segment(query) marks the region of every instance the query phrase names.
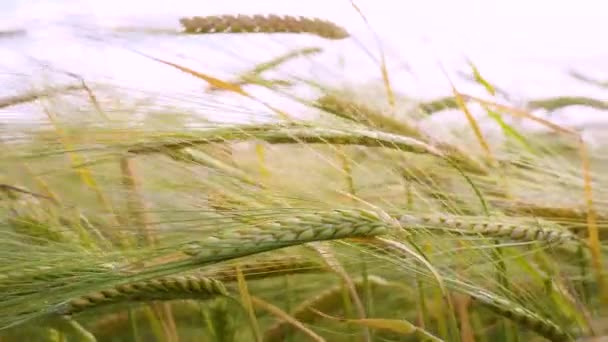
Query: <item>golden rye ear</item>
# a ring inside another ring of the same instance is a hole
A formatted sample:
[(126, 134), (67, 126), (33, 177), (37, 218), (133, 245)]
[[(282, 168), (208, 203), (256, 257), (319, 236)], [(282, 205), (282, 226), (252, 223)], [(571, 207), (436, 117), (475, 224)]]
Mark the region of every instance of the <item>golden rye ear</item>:
[(191, 34), (246, 33), (283, 33), (300, 34), (305, 33), (315, 35), (323, 38), (336, 40), (348, 38), (349, 34), (345, 29), (329, 21), (316, 18), (298, 17), (286, 15), (287, 16), (267, 15), (268, 16), (258, 15), (249, 16), (243, 15), (221, 15), (219, 16), (214, 16), (182, 18), (179, 21), (183, 28), (185, 33)]

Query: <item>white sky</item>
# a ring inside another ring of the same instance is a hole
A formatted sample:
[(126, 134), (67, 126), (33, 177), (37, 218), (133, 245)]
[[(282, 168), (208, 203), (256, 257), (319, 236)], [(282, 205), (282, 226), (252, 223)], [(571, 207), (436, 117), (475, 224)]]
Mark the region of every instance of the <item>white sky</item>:
[[(599, 0), (559, 1), (527, 0), (356, 0), (357, 4), (367, 17), (373, 29), (382, 39), (393, 67), (397, 64), (413, 62), (417, 70), (428, 70), (436, 74), (423, 77), (440, 79), (444, 77), (437, 69), (437, 61), (461, 60), (466, 54), (482, 69), (485, 76), (508, 88), (525, 93), (545, 94), (562, 92), (572, 94), (583, 91), (580, 84), (562, 82), (566, 69), (573, 65), (580, 71), (601, 79), (608, 79), (608, 44), (604, 36), (608, 29), (608, 22), (605, 18), (607, 3)], [(370, 33), (357, 12), (353, 8), (348, 0), (118, 0), (0, 0), (0, 24), (20, 27), (25, 22), (64, 22), (75, 19), (94, 24), (128, 24), (134, 21), (177, 27), (176, 17), (198, 15), (202, 16), (226, 13), (260, 14), (271, 13), (322, 17), (337, 22), (364, 39), (370, 37)], [(57, 43), (48, 41), (45, 28), (38, 30), (45, 40), (36, 51), (59, 56), (64, 50), (50, 51), (47, 47)], [(66, 44), (74, 56), (79, 55), (76, 50), (86, 48)], [(364, 45), (375, 52), (373, 41), (366, 39)], [(351, 55), (350, 59), (355, 60), (360, 57)]]
[[(360, 0), (356, 2), (362, 9), (376, 31), (385, 39), (394, 44), (403, 39), (407, 40), (428, 38), (446, 44), (450, 44), (468, 51), (481, 49), (520, 50), (519, 54), (548, 55), (555, 57), (557, 53), (565, 56), (608, 56), (608, 44), (604, 43), (603, 33), (608, 32), (608, 22), (605, 18), (607, 4), (603, 1), (595, 0), (568, 1), (482, 0), (417, 0)], [(336, 21), (354, 30), (362, 29), (363, 25), (358, 15), (352, 8), (349, 0), (179, 0), (25, 0), (16, 1), (2, 0), (13, 3), (10, 7), (16, 7), (16, 12), (6, 11), (1, 15), (7, 19), (30, 18), (46, 18), (61, 19), (68, 13), (93, 14), (103, 21), (121, 17), (158, 18), (174, 15), (205, 15), (225, 13), (277, 13), (319, 16)]]
[[(604, 35), (608, 32), (607, 2), (599, 0), (526, 0), (357, 0), (357, 5), (363, 10), (373, 29), (382, 39), (392, 67), (405, 63), (413, 63), (415, 71), (420, 73), (420, 81), (413, 82), (408, 73), (395, 73), (393, 80), (409, 94), (425, 94), (436, 96), (448, 90), (444, 75), (437, 69), (437, 62), (460, 60), (466, 55), (476, 63), (486, 78), (511, 92), (524, 96), (537, 97), (561, 94), (606, 97), (605, 91), (575, 82), (565, 74), (570, 67), (599, 79), (608, 79), (608, 43)], [(35, 57), (42, 54), (66, 68), (80, 66), (109, 76), (126, 75), (138, 84), (168, 86), (166, 79), (173, 70), (167, 69), (162, 73), (156, 65), (151, 66), (117, 51), (100, 51), (65, 40), (62, 36), (47, 35), (46, 23), (65, 23), (76, 20), (83, 23), (104, 25), (142, 23), (177, 27), (176, 18), (183, 16), (229, 14), (285, 14), (321, 17), (337, 22), (364, 39), (369, 37), (369, 31), (348, 0), (42, 0), (0, 0), (0, 29), (28, 26), (33, 32), (28, 41), (33, 47), (2, 45), (4, 60), (0, 66), (9, 71), (24, 58), (18, 53), (20, 47)], [(344, 54), (355, 61), (353, 71), (344, 75), (365, 78), (372, 74), (378, 76), (378, 69), (364, 71), (357, 63), (365, 56), (356, 56), (348, 50)], [(164, 42), (161, 50), (184, 49), (184, 42)], [(365, 46), (376, 52), (373, 41), (365, 40)], [(262, 53), (279, 54), (261, 47), (257, 51)], [(208, 38), (205, 43), (216, 42), (221, 48), (223, 42)], [(307, 40), (293, 39), (296, 44), (309, 44)], [(264, 60), (269, 57), (246, 55)], [(244, 48), (236, 43), (235, 51)], [(255, 53), (249, 44), (248, 54)], [(184, 93), (180, 87), (175, 93)], [(205, 63), (206, 70), (212, 67)], [(178, 83), (170, 82), (171, 87)]]

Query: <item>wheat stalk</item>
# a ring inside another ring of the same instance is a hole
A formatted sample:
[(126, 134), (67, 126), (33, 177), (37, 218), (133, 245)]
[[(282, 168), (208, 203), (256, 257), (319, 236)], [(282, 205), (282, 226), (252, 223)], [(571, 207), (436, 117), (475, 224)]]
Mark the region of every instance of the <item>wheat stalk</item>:
[(190, 243), (183, 251), (196, 259), (208, 261), (241, 255), (246, 255), (277, 248), (303, 244), (309, 242), (348, 238), (353, 237), (368, 237), (386, 234), (389, 230), (389, 226), (376, 214), (370, 211), (358, 209), (343, 210), (337, 209), (332, 211), (312, 213), (296, 213), (291, 217), (277, 220), (241, 230), (223, 231), (217, 235), (208, 237), (200, 241)]
[(498, 314), (511, 320), (522, 326), (527, 328), (550, 340), (555, 342), (564, 341), (573, 341), (574, 339), (559, 326), (553, 322), (540, 316), (529, 310), (506, 299), (497, 297), (478, 289), (477, 291), (469, 293), (476, 302), (484, 306)]
[(505, 224), (501, 223), (496, 220), (492, 221), (488, 219), (477, 219), (459, 216), (437, 215), (416, 216), (410, 215), (402, 215), (399, 222), (407, 229), (422, 226), (430, 229), (437, 228), (441, 229), (445, 228), (455, 231), (468, 234), (479, 234), (483, 236), (492, 237), (509, 238), (514, 240), (529, 241), (534, 241), (552, 244), (564, 244), (568, 242), (575, 242), (584, 243), (577, 236), (568, 231), (549, 226), (546, 222), (521, 222), (510, 224)]
[(177, 142), (170, 136), (162, 137), (168, 142), (162, 142), (160, 137), (154, 142), (147, 142), (127, 146), (127, 151), (131, 153), (140, 154), (158, 153), (174, 149), (180, 149), (194, 146), (227, 141), (242, 141), (259, 139), (272, 144), (315, 144), (358, 145), (372, 147), (382, 147), (415, 153), (428, 154), (440, 157), (445, 157), (437, 148), (416, 139), (355, 126), (341, 128), (317, 127), (302, 124), (280, 125), (273, 124), (271, 125), (244, 125), (227, 128), (221, 128), (209, 130), (203, 133), (188, 137), (181, 133)]
[(430, 145), (440, 151), (447, 157), (461, 165), (468, 171), (484, 175), (488, 173), (487, 167), (473, 157), (464, 152), (460, 147), (439, 141), (420, 129), (417, 123), (406, 118), (401, 118), (397, 119), (387, 115), (372, 107), (352, 100), (345, 95), (338, 96), (337, 94), (327, 93), (316, 100), (315, 106), (329, 113), (347, 120), (362, 124), (371, 128), (392, 134), (413, 138)]
[(55, 312), (57, 314), (70, 316), (88, 310), (102, 306), (126, 302), (144, 302), (162, 300), (189, 299), (207, 299), (218, 296), (228, 296), (228, 293), (222, 282), (214, 279), (205, 277), (183, 276), (177, 276), (154, 279), (146, 281), (125, 284), (88, 294), (75, 299), (71, 300), (65, 304), (58, 306)]
[(349, 37), (348, 32), (343, 28), (329, 21), (316, 18), (308, 18), (304, 17), (268, 15), (269, 16), (257, 15), (250, 16), (246, 15), (222, 15), (218, 16), (214, 16), (182, 18), (179, 21), (184, 29), (184, 33), (195, 34), (234, 33), (309, 33), (323, 38), (332, 39), (343, 39)]
[[(7, 306), (0, 309), (0, 329), (8, 327), (37, 317), (48, 308), (64, 307), (63, 303), (81, 295), (83, 286), (92, 291), (101, 290), (118, 285), (149, 280), (192, 270), (199, 267), (219, 262), (296, 245), (301, 245), (309, 242), (360, 237), (370, 237), (388, 233), (391, 226), (373, 212), (352, 209), (310, 212), (299, 212), (290, 217), (249, 224), (245, 229), (223, 229), (218, 233), (196, 241), (183, 244), (166, 246), (148, 252), (160, 257), (159, 253), (175, 254), (177, 248), (190, 257), (158, 264), (142, 266), (142, 262), (149, 260), (150, 256), (142, 251), (137, 259), (126, 265), (107, 264), (113, 257), (106, 258), (93, 255), (75, 260), (69, 260), (69, 254), (59, 259), (64, 263), (59, 265), (49, 259), (49, 266), (40, 272), (30, 271), (17, 278), (5, 278), (0, 281), (0, 299), (6, 300)], [(45, 288), (44, 292), (31, 292), (41, 286)], [(12, 312), (9, 317), (5, 311)]]
[(355, 102), (345, 96), (339, 96), (335, 94), (328, 93), (316, 99), (315, 105), (324, 110), (342, 118), (364, 124), (391, 133), (404, 135), (420, 139), (425, 136), (417, 126), (415, 122), (410, 122), (404, 118), (397, 119), (389, 116), (365, 104)]

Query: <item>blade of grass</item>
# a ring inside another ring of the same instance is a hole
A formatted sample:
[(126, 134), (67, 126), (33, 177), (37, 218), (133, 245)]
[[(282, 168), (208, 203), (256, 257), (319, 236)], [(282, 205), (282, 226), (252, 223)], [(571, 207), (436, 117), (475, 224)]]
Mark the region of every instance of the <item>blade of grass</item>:
[(483, 106), (484, 110), (487, 112), (488, 116), (494, 120), (498, 124), (505, 135), (506, 136), (512, 138), (521, 144), (526, 150), (530, 152), (534, 152), (533, 147), (528, 143), (527, 139), (514, 128), (505, 122), (501, 115), (499, 113), (492, 110), (486, 106)]
[[(484, 109), (488, 114), (500, 127), (505, 135), (509, 137), (513, 138), (520, 143), (527, 149), (531, 151), (532, 149), (530, 145), (522, 135), (516, 130), (505, 122), (500, 115), (500, 114), (483, 105)], [(496, 94), (496, 90), (494, 86), (482, 76), (480, 72), (476, 66), (473, 62), (469, 60), (468, 63), (472, 70), (475, 82), (476, 82), (483, 86), (490, 95), (495, 96)]]
[(494, 96), (496, 95), (496, 91), (493, 85), (486, 80), (481, 74), (476, 66), (472, 61), (468, 60), (467, 62), (471, 68), (473, 73), (474, 80), (478, 83), (482, 85), (490, 95)]

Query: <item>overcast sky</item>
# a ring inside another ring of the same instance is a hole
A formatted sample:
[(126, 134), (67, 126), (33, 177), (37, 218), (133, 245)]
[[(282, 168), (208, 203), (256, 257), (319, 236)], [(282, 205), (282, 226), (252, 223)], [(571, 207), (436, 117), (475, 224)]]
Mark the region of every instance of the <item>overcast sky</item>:
[[(608, 44), (603, 36), (608, 30), (608, 22), (605, 18), (607, 3), (597, 0), (562, 1), (486, 0), (356, 0), (357, 4), (367, 17), (373, 29), (382, 39), (393, 66), (400, 62), (416, 64), (417, 70), (429, 70), (438, 79), (443, 77), (437, 69), (437, 61), (461, 60), (466, 55), (482, 68), (483, 72), (507, 87), (525, 92), (554, 93), (565, 87), (562, 92), (573, 93), (580, 90), (580, 84), (565, 84), (562, 74), (571, 66), (600, 78), (608, 78)], [(177, 17), (198, 15), (274, 13), (322, 17), (339, 23), (365, 41), (366, 47), (376, 51), (369, 31), (349, 0), (108, 0), (0, 0), (0, 27), (20, 27), (29, 22), (34, 32), (39, 24), (76, 22), (94, 25), (121, 25), (137, 23), (177, 27)], [(36, 51), (59, 56), (63, 50), (51, 51), (46, 46), (56, 46), (45, 36)], [(71, 43), (72, 55), (80, 48)], [(360, 58), (350, 53), (350, 60)], [(44, 35), (47, 29), (39, 29)]]
[[(419, 77), (415, 80), (406, 72), (400, 73), (392, 71), (393, 82), (409, 94), (425, 94), (437, 96), (450, 90), (443, 74), (439, 71), (437, 62), (461, 62), (465, 56), (472, 59), (488, 79), (511, 92), (524, 96), (536, 97), (566, 94), (570, 95), (605, 96), (605, 91), (573, 81), (566, 72), (572, 68), (599, 79), (608, 79), (608, 45), (604, 35), (608, 31), (607, 2), (598, 0), (561, 1), (484, 0), (356, 0), (373, 28), (383, 42), (392, 68), (398, 67), (402, 63), (412, 65)], [(0, 29), (29, 28), (30, 34), (23, 42), (3, 44), (0, 49), (4, 57), (0, 67), (6, 70), (14, 70), (24, 58), (22, 51), (37, 58), (51, 60), (62, 68), (86, 70), (135, 82), (132, 87), (148, 86), (171, 87), (182, 83), (165, 81), (175, 72), (112, 49), (91, 47), (62, 34), (48, 33), (47, 24), (84, 24), (92, 26), (127, 25), (140, 23), (177, 28), (177, 18), (181, 16), (232, 14), (286, 14), (321, 17), (342, 24), (369, 48), (377, 52), (368, 29), (348, 0), (48, 0), (0, 0)], [(286, 46), (258, 45), (259, 39), (217, 39), (208, 36), (204, 40), (192, 42), (151, 40), (148, 48), (155, 53), (187, 50), (192, 55), (202, 57), (204, 70), (217, 72), (218, 68), (209, 64), (209, 50), (201, 52), (203, 47), (213, 50), (224, 60), (222, 49), (229, 40), (233, 50), (244, 60), (250, 58), (260, 62), (285, 51)], [(377, 67), (366, 69), (358, 64), (367, 57), (351, 45), (340, 43), (332, 46), (344, 52), (353, 70), (342, 75), (359, 81), (379, 76)], [(311, 44), (308, 39), (291, 36), (288, 41), (292, 47)], [(178, 88), (175, 93), (184, 93), (184, 89)], [(248, 55), (242, 55), (242, 49), (247, 49)], [(192, 90), (201, 86), (194, 84)]]

